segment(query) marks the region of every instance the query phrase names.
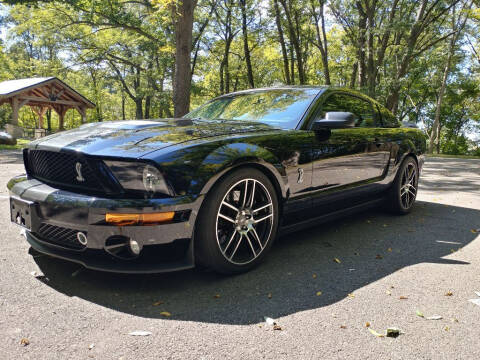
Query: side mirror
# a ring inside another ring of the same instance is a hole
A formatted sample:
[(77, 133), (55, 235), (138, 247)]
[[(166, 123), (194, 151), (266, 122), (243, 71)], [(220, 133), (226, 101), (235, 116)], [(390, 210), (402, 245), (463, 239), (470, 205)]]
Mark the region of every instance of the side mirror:
[(313, 123), (312, 130), (315, 131), (319, 131), (327, 129), (333, 129), (348, 128), (356, 126), (355, 125), (356, 116), (352, 113), (348, 112), (327, 112), (324, 119), (317, 120)]

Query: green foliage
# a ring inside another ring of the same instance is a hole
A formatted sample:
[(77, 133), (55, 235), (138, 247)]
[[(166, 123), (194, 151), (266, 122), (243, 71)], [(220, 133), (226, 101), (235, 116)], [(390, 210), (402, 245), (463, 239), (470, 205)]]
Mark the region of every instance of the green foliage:
[[(298, 65), (302, 65), (305, 84), (324, 85), (327, 68), (333, 85), (361, 90), (393, 109), (398, 120), (416, 122), (429, 134), (435, 114), (435, 109), (447, 57), (453, 15), (466, 11), (467, 0), (427, 1), (424, 17), (416, 24), (422, 1), (410, 0), (371, 1), (367, 0), (245, 0), (246, 28), (242, 28), (242, 2), (231, 0), (197, 0), (193, 23), (191, 108), (196, 107), (227, 90), (235, 91), (249, 88), (244, 37), (246, 31), (255, 87), (263, 87), (283, 84), (287, 81), (285, 64), (294, 85), (301, 82)], [(57, 76), (98, 105), (88, 112), (88, 121), (140, 118), (171, 117), (173, 112), (172, 87), (175, 76), (175, 23), (179, 18), (179, 0), (6, 0), (0, 6), (5, 17), (0, 19), (0, 31), (7, 36), (0, 43), (0, 80), (38, 76)], [(479, 9), (474, 5), (454, 51), (453, 61), (441, 110), (439, 151), (454, 154), (478, 152), (480, 138), (479, 91), (480, 48), (478, 40)], [(36, 118), (29, 108), (21, 108), (20, 123), (26, 127), (36, 127)], [(72, 110), (66, 114), (66, 129), (80, 125), (80, 116)], [(6, 104), (0, 107), (0, 128), (9, 120), (10, 110)], [(287, 58), (283, 57), (279, 30), (283, 31), (284, 44)], [(58, 116), (52, 112), (52, 124), (54, 131), (58, 125)], [(325, 15), (325, 40), (322, 36), (321, 14)], [(328, 51), (325, 66), (320, 40)], [(277, 24), (274, 6), (276, 2), (280, 11)], [(395, 93), (399, 96), (394, 107), (392, 100)]]

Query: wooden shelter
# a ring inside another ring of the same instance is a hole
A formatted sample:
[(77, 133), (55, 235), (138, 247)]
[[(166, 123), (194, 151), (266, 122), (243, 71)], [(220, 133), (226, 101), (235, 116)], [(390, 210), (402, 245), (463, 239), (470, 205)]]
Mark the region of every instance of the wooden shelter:
[[(44, 116), (48, 108), (55, 110), (59, 117), (59, 127), (61, 131), (64, 127), (64, 119), (66, 112), (70, 109), (75, 109), (81, 114), (83, 124), (86, 120), (86, 110), (90, 108), (94, 108), (95, 104), (73, 89), (62, 81), (55, 77), (48, 77), (46, 78), (31, 78), (12, 80), (0, 82), (0, 105), (7, 103), (11, 104), (12, 108), (12, 112), (11, 127), (7, 126), (7, 131), (12, 132), (18, 131), (18, 113), (21, 106), (29, 105), (38, 116), (38, 128), (44, 129)], [(17, 137), (16, 134), (11, 134)]]

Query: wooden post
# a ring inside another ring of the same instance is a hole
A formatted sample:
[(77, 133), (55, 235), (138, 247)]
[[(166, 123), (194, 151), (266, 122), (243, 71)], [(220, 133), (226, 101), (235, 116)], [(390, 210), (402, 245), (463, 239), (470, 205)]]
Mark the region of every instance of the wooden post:
[(41, 105), (37, 106), (32, 106), (32, 108), (34, 111), (38, 116), (39, 121), (38, 126), (38, 128), (43, 129), (44, 125), (43, 117), (45, 114), (48, 108), (48, 107)]
[(44, 119), (43, 117), (47, 109), (47, 108), (42, 106), (40, 107), (39, 108), (38, 116), (39, 118), (39, 128), (43, 129), (44, 127)]
[(12, 111), (12, 115), (11, 124), (17, 126), (18, 126), (18, 116), (19, 106), (19, 102), (17, 97), (13, 97), (11, 101)]
[(86, 108), (83, 106), (75, 106), (75, 107), (78, 111), (81, 116), (81, 122), (82, 124), (86, 123)]
[(58, 114), (59, 116), (59, 130), (64, 130), (64, 117), (65, 113), (63, 112), (62, 112)]
[(59, 130), (64, 130), (64, 121), (65, 115), (69, 108), (66, 106), (61, 106), (59, 109), (58, 113), (59, 117)]

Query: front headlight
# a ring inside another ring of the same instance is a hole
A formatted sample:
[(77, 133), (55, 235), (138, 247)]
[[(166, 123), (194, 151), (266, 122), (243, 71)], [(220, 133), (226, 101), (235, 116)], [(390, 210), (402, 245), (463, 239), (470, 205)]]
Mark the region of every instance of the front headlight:
[(141, 192), (151, 197), (155, 194), (160, 194), (172, 196), (173, 192), (159, 169), (152, 165), (146, 163), (118, 161), (104, 161), (120, 184), (126, 191)]

